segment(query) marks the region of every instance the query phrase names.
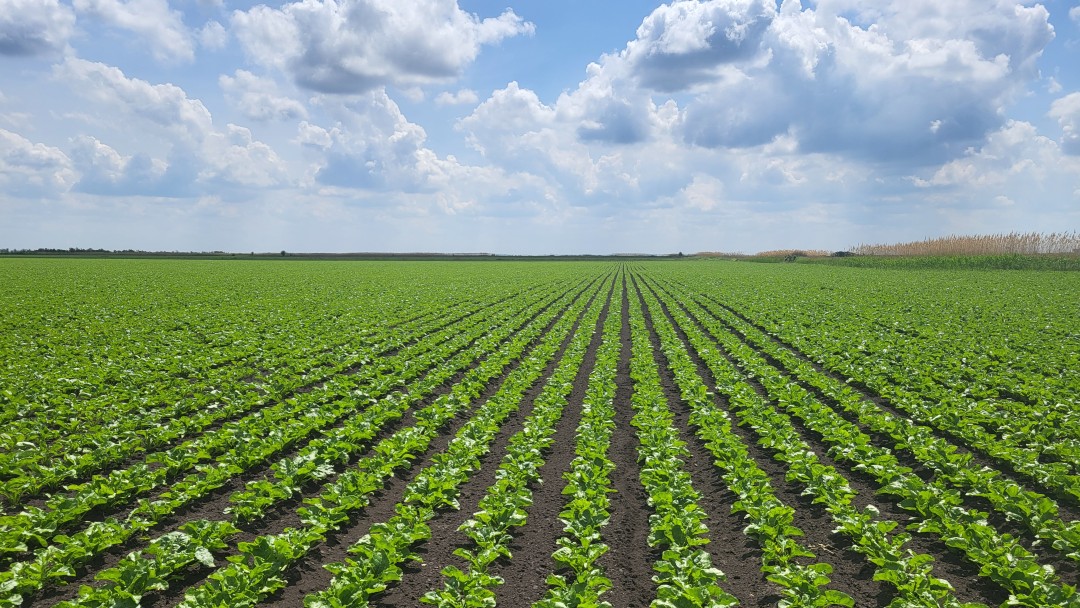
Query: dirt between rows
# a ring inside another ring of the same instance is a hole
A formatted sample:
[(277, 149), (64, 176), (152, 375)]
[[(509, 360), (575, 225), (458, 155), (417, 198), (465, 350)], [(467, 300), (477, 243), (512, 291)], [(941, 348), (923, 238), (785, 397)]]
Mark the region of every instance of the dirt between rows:
[[(1063, 552), (1054, 550), (1049, 544), (1038, 540), (1029, 527), (1009, 519), (986, 498), (962, 491), (964, 507), (987, 513), (987, 522), (999, 531), (1010, 535), (1042, 563), (1053, 567), (1061, 581), (1076, 581), (1080, 573), (1080, 565), (1066, 558)], [(969, 445), (952, 433), (928, 426), (935, 437), (956, 448), (958, 453), (971, 455), (973, 467), (996, 469), (1003, 478), (1058, 500), (1058, 513), (1063, 522), (1080, 520), (1080, 512), (1070, 504), (1072, 498), (1050, 490), (1036, 481), (1017, 473), (1011, 464), (989, 456), (984, 452)], [(901, 464), (910, 468), (925, 481), (933, 480), (934, 471), (916, 459), (909, 449), (883, 433), (875, 432), (859, 421), (858, 416), (846, 411), (833, 399), (812, 385), (789, 375), (790, 381), (801, 386), (871, 438), (874, 444), (891, 450)], [(908, 418), (905, 413), (865, 385), (851, 382), (824, 367), (782, 340), (767, 333), (761, 326), (713, 298), (707, 298), (762, 333), (765, 338), (808, 363), (819, 373), (841, 382), (847, 381), (864, 400), (897, 418)], [(786, 375), (788, 371), (785, 365), (753, 342), (745, 329), (720, 319), (729, 332), (774, 367)], [(937, 551), (947, 555), (946, 561), (958, 568), (965, 562), (956, 551), (945, 548)], [(968, 568), (964, 576), (979, 580), (973, 569)], [(932, 538), (928, 535), (916, 535), (915, 543)], [(866, 475), (868, 486), (873, 487), (873, 480)], [(803, 429), (805, 435), (816, 436), (812, 431)], [(990, 593), (996, 599), (1003, 591)], [(907, 516), (896, 521), (915, 519)], [(987, 586), (987, 582), (981, 580), (980, 585)]]
[[(731, 511), (736, 498), (704, 443), (699, 439), (661, 346), (654, 323), (671, 322), (707, 387), (716, 383), (666, 306), (648, 309), (643, 294), (659, 289), (653, 283), (623, 272), (610, 293), (606, 287), (594, 298), (604, 306), (555, 433), (555, 442), (546, 452), (540, 483), (534, 485), (526, 526), (513, 530), (512, 559), (497, 561), (491, 572), (506, 581), (494, 589), (499, 607), (524, 608), (545, 597), (548, 575), (561, 572), (552, 557), (564, 525), (557, 517), (565, 504), (563, 475), (574, 457), (575, 435), (590, 374), (595, 365), (604, 321), (611, 314), (621, 314), (620, 355), (616, 368), (615, 427), (608, 455), (616, 466), (612, 474), (611, 517), (602, 537), (609, 550), (599, 561), (613, 587), (601, 597), (615, 608), (647, 607), (657, 594), (652, 567), (661, 554), (647, 543), (650, 508), (641, 484), (637, 434), (631, 425), (633, 381), (629, 372), (631, 351), (630, 298), (637, 298), (643, 308), (664, 393), (687, 454), (684, 464), (700, 497), (698, 503), (709, 516), (707, 550), (714, 566), (726, 573), (720, 586), (746, 606), (758, 608), (778, 605), (782, 590), (761, 573), (762, 551), (743, 531), (747, 521)], [(456, 528), (474, 513), (494, 478), (510, 437), (519, 431), (545, 381), (551, 377), (569, 342), (569, 337), (494, 440), (479, 469), (460, 490), (460, 510), (439, 513), (430, 523), (433, 538), (414, 547), (424, 563), (406, 567), (402, 581), (371, 600), (372, 607), (422, 606), (419, 599), (426, 591), (443, 587), (442, 568), (448, 565), (466, 566), (452, 551), (469, 545), (469, 539)], [(758, 444), (755, 432), (747, 426), (732, 426), (752, 457), (769, 476), (777, 498), (796, 509), (795, 523), (804, 533), (801, 543), (834, 568), (829, 587), (849, 594), (859, 607), (887, 605), (896, 595), (889, 585), (873, 580), (874, 566), (851, 548), (852, 540), (832, 532), (835, 525), (826, 511), (801, 494), (802, 488), (785, 480), (785, 466)], [(277, 608), (300, 608), (306, 595), (327, 586), (332, 575), (321, 566), (347, 557), (347, 548), (374, 523), (390, 517), (407, 484), (448, 442), (469, 415), (461, 413), (408, 469), (391, 478), (354, 519), (285, 574), (289, 585), (259, 605)], [(1008, 598), (1001, 588), (978, 576), (978, 569), (932, 536), (916, 534), (908, 547), (935, 557), (935, 574), (953, 583), (958, 599), (996, 605)], [(818, 455), (823, 464), (834, 466), (859, 494), (853, 502), (860, 508), (872, 502), (880, 507), (882, 516), (906, 524), (912, 516), (877, 495), (873, 479), (828, 458), (822, 439), (793, 420), (801, 436)], [(162, 593), (147, 597), (144, 606), (158, 608), (177, 605), (185, 589), (205, 578), (207, 570), (192, 570)], [(248, 529), (231, 544), (298, 524), (294, 508), (277, 511), (260, 525)], [(208, 516), (228, 505), (226, 491), (184, 513)], [(34, 607), (75, 595), (71, 587), (35, 598)], [(91, 582), (94, 570), (120, 557), (115, 550), (89, 568), (79, 582)], [(513, 364), (491, 383), (477, 404), (490, 397), (513, 368)], [(714, 396), (715, 404), (739, 421), (721, 394)], [(751, 385), (765, 397), (765, 390), (750, 378)]]
[[(490, 451), (481, 458), (481, 467), (461, 489), (458, 499), (461, 508), (457, 511), (441, 513), (429, 523), (432, 538), (424, 543), (417, 550), (423, 561), (422, 565), (408, 569), (401, 582), (376, 598), (372, 605), (380, 608), (418, 605), (420, 599), (427, 591), (441, 589), (443, 585), (442, 568), (450, 564), (465, 569), (466, 563), (452, 554), (459, 547), (470, 548), (469, 539), (456, 531), (458, 527), (479, 509), (479, 503), (495, 480), (495, 473), (505, 454), (510, 438), (522, 428), (546, 382), (554, 373), (573, 337), (580, 329), (580, 317), (542, 374), (521, 400), (521, 406), (504, 424), (492, 444)], [(580, 404), (585, 388), (582, 378), (593, 366), (600, 328), (610, 305), (611, 291), (605, 286), (606, 293), (597, 294), (587, 305), (585, 311), (598, 299), (605, 299), (597, 326), (590, 329), (593, 337), (589, 345), (567, 402), (568, 407), (574, 403)], [(513, 562), (523, 563), (529, 556), (527, 551), (520, 552), (512, 547)], [(554, 451), (558, 451), (566, 444), (572, 444), (557, 436)], [(562, 470), (569, 461), (562, 462), (553, 469)], [(498, 575), (501, 564), (497, 563), (492, 573)], [(563, 419), (567, 418), (565, 408)], [(530, 522), (533, 515), (530, 508)]]
[[(236, 476), (222, 487), (191, 503), (161, 522), (151, 530), (101, 554), (77, 570), (78, 577), (66, 585), (48, 587), (43, 591), (25, 598), (23, 606), (27, 608), (52, 605), (56, 602), (75, 599), (81, 585), (93, 584), (97, 572), (115, 566), (127, 553), (144, 548), (149, 540), (188, 521), (202, 519), (227, 519), (224, 510), (231, 505), (229, 498), (232, 493), (243, 488), (245, 483), (265, 476), (271, 463), (301, 451), (304, 441), (263, 464)], [(254, 540), (259, 535), (279, 532), (288, 527), (298, 527), (302, 525), (295, 510), (305, 498), (318, 494), (322, 486), (312, 486), (293, 498), (278, 505), (260, 522), (240, 526), (242, 533), (231, 539), (232, 550), (227, 555), (235, 554), (236, 543)], [(165, 591), (149, 593), (141, 602), (142, 608), (150, 608), (175, 605), (181, 600), (187, 588), (200, 582), (211, 572), (205, 568), (191, 566), (179, 575)], [(337, 534), (331, 536), (328, 541), (302, 560), (299, 568), (294, 568), (291, 577), (298, 577), (298, 573), (306, 570), (315, 571), (316, 575), (310, 590), (321, 589), (329, 580), (329, 573), (320, 566), (330, 560), (319, 561), (322, 556), (341, 554), (335, 559), (341, 559), (347, 546), (342, 546)], [(395, 475), (372, 499), (372, 506), (365, 510), (368, 514), (377, 512), (379, 499), (403, 490), (405, 484)], [(438, 396), (446, 392), (467, 373), (463, 370), (435, 390), (412, 411), (430, 403)], [(434, 441), (429, 451), (445, 444), (468, 415), (464, 413), (449, 424), (449, 428)], [(411, 414), (385, 425), (369, 444), (373, 445), (403, 426)], [(510, 367), (491, 382), (479, 401), (487, 398), (510, 372)], [(302, 605), (303, 594), (296, 596), (286, 593), (287, 598), (283, 606)], [(523, 323), (522, 328), (553, 305), (549, 302)], [(574, 289), (580, 289), (576, 299), (589, 289), (578, 284)], [(557, 321), (558, 315), (548, 325), (547, 330)], [(343, 418), (332, 426), (337, 427), (344, 423)], [(125, 511), (121, 508), (114, 512), (119, 515)], [(101, 519), (106, 514), (96, 514), (95, 518)], [(469, 370), (481, 362), (474, 361)], [(364, 455), (356, 453), (354, 460)], [(392, 514), (393, 499), (388, 514)], [(165, 490), (160, 488), (153, 496)], [(336, 476), (323, 481), (332, 481)]]
[[(861, 555), (851, 549), (852, 541), (832, 532), (833, 525), (827, 512), (819, 505), (814, 505), (809, 497), (801, 495), (801, 486), (785, 481), (783, 465), (770, 459), (770, 451), (757, 446), (755, 433), (742, 425), (732, 429), (741, 436), (761, 468), (770, 474), (777, 495), (788, 504), (796, 507), (796, 524), (805, 532), (807, 540), (820, 538), (827, 533), (835, 547), (827, 553), (844, 556), (839, 561), (849, 567), (859, 564), (859, 573), (853, 577), (848, 573), (847, 580), (861, 580), (873, 577), (873, 566)], [(978, 567), (933, 535), (914, 533), (906, 547), (916, 553), (923, 553), (934, 557), (934, 575), (950, 582), (958, 599), (964, 602), (980, 602), (991, 606), (1003, 604), (1008, 598), (1008, 593), (989, 579), (980, 577)], [(888, 497), (875, 494), (879, 487), (873, 477), (855, 470), (845, 463), (836, 462), (827, 455), (829, 445), (816, 433), (808, 429), (796, 418), (792, 418), (792, 424), (824, 465), (833, 467), (843, 475), (857, 494), (852, 503), (858, 510), (872, 503), (880, 510), (882, 519), (890, 519), (901, 524), (894, 533), (903, 529), (903, 525), (917, 521), (910, 512), (903, 510)], [(844, 590), (856, 598), (856, 605), (886, 605), (894, 590), (886, 585), (878, 586), (877, 604), (869, 599), (872, 585), (862, 581), (857, 587), (862, 587), (861, 593)], [(676, 330), (704, 377), (709, 377), (709, 373), (680, 328), (676, 324)], [(757, 348), (735, 329), (728, 326), (730, 332), (783, 372), (784, 368)], [(748, 382), (760, 396), (768, 398), (766, 389), (752, 377)], [(836, 568), (832, 577), (835, 583), (839, 583), (844, 573), (835, 560), (827, 560)], [(735, 366), (737, 361), (715, 340), (711, 344)], [(816, 552), (826, 547), (815, 540), (808, 545)], [(903, 465), (916, 465), (902, 457), (903, 453), (896, 453)], [(695, 319), (696, 328), (707, 333), (702, 325)], [(683, 307), (683, 312), (694, 318), (689, 310)], [(733, 420), (740, 419), (733, 412), (729, 412)], [(865, 604), (859, 601), (860, 596), (867, 598)], [(664, 312), (672, 320), (664, 305)]]

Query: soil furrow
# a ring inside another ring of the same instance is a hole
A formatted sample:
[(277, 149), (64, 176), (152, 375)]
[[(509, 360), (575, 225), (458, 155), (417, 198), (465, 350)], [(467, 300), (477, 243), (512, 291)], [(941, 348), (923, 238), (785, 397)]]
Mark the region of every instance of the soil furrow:
[[(441, 512), (428, 522), (432, 537), (416, 550), (423, 559), (422, 567), (406, 571), (402, 581), (377, 598), (373, 605), (379, 608), (388, 608), (398, 606), (418, 605), (420, 597), (429, 590), (442, 588), (443, 583), (440, 571), (444, 566), (453, 564), (463, 568), (465, 563), (453, 556), (453, 551), (459, 547), (471, 547), (471, 541), (458, 531), (458, 527), (479, 509), (479, 503), (495, 480), (495, 474), (504, 455), (510, 438), (522, 428), (546, 382), (554, 373), (581, 322), (579, 317), (558, 352), (539, 378), (523, 397), (519, 409), (510, 415), (493, 442), (489, 451), (481, 459), (481, 467), (462, 488), (458, 497), (460, 509), (456, 511)], [(611, 301), (611, 291), (608, 292), (581, 367), (591, 369), (595, 361), (595, 354), (600, 342), (601, 332)], [(595, 294), (583, 311), (583, 315), (594, 304)]]
[[(725, 573), (725, 580), (719, 584), (727, 592), (739, 599), (741, 605), (762, 608), (773, 606), (781, 599), (779, 587), (767, 579), (761, 570), (762, 552), (755, 542), (741, 531), (746, 524), (740, 516), (732, 512), (732, 507), (739, 498), (728, 487), (706, 446), (695, 434), (695, 426), (691, 425), (689, 407), (682, 399), (666, 360), (661, 351), (660, 340), (653, 326), (651, 314), (640, 294), (640, 287), (635, 280), (635, 297), (639, 298), (652, 343), (654, 356), (660, 373), (661, 384), (673, 415), (675, 425), (690, 454), (685, 467), (701, 497), (698, 503), (708, 515), (706, 522), (709, 532), (710, 543), (703, 547), (710, 555), (713, 565)], [(715, 384), (704, 365), (692, 350), (687, 349), (707, 387)], [(726, 409), (728, 405), (718, 396), (713, 396), (717, 403)]]
[[(749, 340), (745, 333), (721, 319), (717, 319), (729, 332), (784, 375), (787, 380), (804, 388), (820, 401), (871, 438), (871, 442), (878, 447), (889, 449), (903, 465), (910, 468), (925, 481), (931, 481), (934, 477), (934, 471), (918, 460), (907, 447), (897, 447), (897, 442), (887, 435), (868, 428), (858, 420), (858, 416), (845, 410), (836, 400), (823, 393), (820, 389), (792, 375), (784, 364)], [(1058, 552), (1040, 542), (1030, 528), (1010, 520), (987, 499), (960, 489), (965, 508), (986, 512), (988, 523), (1001, 532), (1012, 535), (1026, 549), (1039, 558), (1040, 562), (1051, 565), (1066, 580), (1074, 579), (1078, 572), (1077, 564), (1066, 559)], [(972, 453), (974, 467), (992, 467), (991, 463), (978, 452), (971, 452), (963, 445), (950, 444), (956, 445), (958, 454)], [(1076, 519), (1074, 511), (1066, 505), (1059, 505), (1059, 512), (1065, 522)], [(794, 420), (804, 434), (818, 435)]]
[[(950, 548), (933, 535), (913, 533), (907, 546), (916, 552), (934, 556), (935, 576), (949, 581), (954, 587), (956, 597), (962, 601), (981, 602), (997, 606), (1008, 598), (1008, 593), (990, 580), (980, 576), (978, 567)], [(845, 478), (856, 493), (853, 504), (860, 508), (872, 503), (878, 507), (883, 517), (905, 524), (915, 521), (914, 517), (896, 505), (891, 497), (882, 496), (872, 501), (879, 487), (874, 477), (855, 470), (845, 463), (838, 463), (827, 455), (829, 445), (822, 441), (820, 435), (806, 428), (798, 418), (789, 417), (795, 429), (815, 453), (822, 464), (833, 467)], [(873, 566), (851, 548), (853, 541), (839, 534), (832, 534), (831, 518), (822, 505), (812, 504), (810, 497), (801, 496), (801, 489), (798, 484), (788, 482), (784, 479), (781, 465), (768, 456), (769, 452), (756, 444), (756, 434), (742, 426), (733, 426), (733, 430), (743, 436), (752, 453), (760, 453), (755, 457), (761, 464), (764, 457), (780, 468), (780, 479), (793, 499), (792, 506), (798, 506), (796, 513), (806, 508), (815, 512), (816, 527), (833, 538), (834, 546), (830, 553), (843, 556), (843, 562), (860, 562), (864, 565), (859, 568), (862, 578), (872, 578)], [(709, 335), (710, 340), (731, 365), (736, 365), (736, 359), (716, 340)], [(760, 395), (772, 402), (763, 386), (752, 378), (746, 382)], [(708, 335), (707, 329), (684, 307), (684, 311), (701, 331)], [(879, 583), (874, 583), (882, 586), (884, 593), (892, 594), (891, 588)], [(838, 567), (834, 574), (834, 580), (840, 576)], [(769, 474), (775, 474), (768, 467), (762, 466)], [(818, 551), (820, 547), (808, 545), (813, 551)], [(685, 335), (677, 328), (680, 335), (685, 341)], [(693, 351), (693, 357), (697, 360), (697, 353)], [(856, 595), (856, 605), (861, 605)]]
[(645, 607), (657, 593), (651, 579), (653, 574), (651, 566), (659, 556), (658, 552), (648, 546), (649, 518), (652, 510), (646, 501), (646, 493), (640, 481), (640, 466), (637, 459), (637, 452), (640, 443), (631, 421), (634, 414), (631, 402), (633, 383), (630, 375), (631, 337), (628, 284), (624, 271), (619, 292), (621, 314), (620, 343), (620, 354), (616, 369), (616, 390), (614, 398), (615, 424), (609, 449), (609, 458), (616, 464), (611, 476), (613, 492), (611, 496), (610, 518), (602, 537), (610, 549), (599, 561), (612, 584), (612, 589), (603, 597), (614, 606)]
[[(322, 387), (330, 378), (352, 375), (358, 372), (366, 363), (357, 363), (336, 372), (319, 374), (319, 378), (288, 390), (273, 399), (269, 399), (215, 420), (198, 431), (199, 436), (215, 432), (227, 423), (244, 418), (284, 401), (294, 396), (307, 393)], [(432, 327), (425, 328), (424, 332), (417, 332), (416, 336), (373, 356), (384, 358), (395, 356), (400, 350), (420, 341), (423, 335), (444, 329), (450, 325), (468, 317), (481, 314), (485, 310), (508, 300), (509, 297), (486, 304), (471, 312), (449, 320), (445, 316)], [(65, 483), (79, 483), (88, 479), (93, 475), (107, 473), (113, 470), (123, 469), (143, 461), (146, 453), (135, 453), (107, 469), (96, 469), (66, 480)], [(153, 446), (153, 451), (158, 452), (170, 449), (192, 439), (191, 435), (185, 434), (169, 441)], [(22, 502), (31, 505), (37, 494), (25, 497)], [(266, 391), (259, 386), (254, 389), (259, 395), (267, 395)], [(251, 378), (248, 383), (253, 384), (254, 378), (247, 376), (240, 381)]]
[[(229, 483), (193, 504), (191, 509), (178, 512), (147, 534), (112, 549), (80, 570), (80, 577), (65, 587), (46, 590), (39, 601), (51, 602), (74, 598), (80, 584), (91, 584), (96, 572), (113, 566), (128, 553), (143, 547), (155, 531), (159, 534), (179, 522), (197, 519), (227, 519), (223, 511), (231, 504), (229, 499), (233, 492), (241, 490), (247, 482), (265, 476), (272, 463), (302, 450), (304, 445), (300, 444), (282, 453), (256, 469), (234, 477)], [(236, 543), (250, 540), (261, 535), (279, 532), (287, 527), (298, 527), (302, 524), (294, 508), (301, 505), (303, 499), (318, 495), (325, 484), (333, 482), (337, 474), (308, 487), (294, 497), (275, 506), (263, 519), (241, 527), (242, 532), (234, 538), (229, 555), (236, 553)], [(374, 439), (368, 442), (369, 447), (408, 424), (413, 424), (412, 413), (446, 392), (468, 372), (463, 369), (441, 385), (431, 395), (400, 418), (387, 424)], [(158, 598), (180, 597), (172, 584), (169, 591), (148, 596), (143, 601), (144, 607), (167, 605), (159, 602)], [(520, 328), (499, 343), (504, 345), (552, 305), (547, 304), (521, 324)], [(508, 368), (503, 374), (488, 384), (487, 391), (492, 393), (513, 368)], [(209, 571), (192, 572), (186, 586), (198, 582)], [(377, 496), (391, 491), (399, 471), (372, 500), (373, 505)], [(454, 433), (467, 415), (463, 411), (450, 423)], [(562, 313), (558, 313), (545, 328), (544, 334), (555, 324)], [(350, 465), (364, 456), (365, 450), (350, 457)], [(428, 453), (444, 438), (445, 432), (433, 441)], [(475, 368), (483, 359), (473, 361), (467, 369)], [(34, 598), (28, 598), (27, 607), (38, 604)], [(486, 392), (474, 405), (488, 398)], [(581, 298), (585, 289), (573, 299)], [(399, 492), (404, 490), (404, 484), (400, 484)], [(343, 419), (334, 426), (345, 424)], [(535, 346), (540, 337), (529, 346)]]
[[(327, 541), (316, 546), (299, 564), (288, 570), (286, 577), (288, 584), (285, 588), (266, 600), (261, 606), (293, 607), (302, 605), (304, 596), (327, 587), (332, 579), (331, 573), (322, 567), (323, 564), (340, 562), (348, 556), (348, 548), (367, 532), (372, 524), (389, 519), (394, 513), (394, 508), (402, 499), (411, 476), (431, 464), (433, 456), (444, 451), (457, 432), (467, 421), (473, 411), (497, 393), (506, 378), (520, 365), (520, 361), (548, 334), (565, 312), (565, 308), (547, 324), (542, 333), (529, 344), (522, 357), (505, 368), (499, 376), (488, 383), (483, 393), (469, 405), (467, 411), (462, 411), (443, 427), (424, 453), (413, 461), (407, 470), (397, 471), (387, 482), (382, 489), (371, 497), (371, 503), (339, 531), (327, 535)], [(406, 576), (420, 569), (406, 564), (403, 568)], [(560, 357), (569, 340), (564, 341), (556, 358)], [(568, 307), (585, 293), (577, 294)]]
[[(831, 397), (809, 383), (794, 376), (782, 362), (760, 348), (740, 329), (725, 321), (714, 316), (716, 320), (725, 326), (733, 336), (750, 348), (772, 366), (780, 370), (788, 380), (809, 391), (822, 403), (870, 437), (875, 446), (889, 449), (897, 459), (928, 483), (934, 476), (934, 471), (915, 458), (914, 453), (905, 447), (897, 447), (892, 437), (866, 428), (856, 415), (849, 413)], [(1001, 532), (1010, 534), (1028, 551), (1038, 557), (1041, 563), (1051, 565), (1063, 580), (1074, 580), (1080, 571), (1077, 565), (1038, 540), (1034, 533), (1027, 527), (1012, 521), (994, 508), (994, 504), (985, 498), (973, 495), (961, 488), (960, 495), (966, 508), (986, 512), (988, 523)], [(935, 433), (938, 439), (957, 447), (957, 454), (972, 454), (972, 467), (994, 469), (994, 462), (984, 456), (981, 452), (969, 450), (967, 446), (948, 442), (939, 433)], [(1077, 514), (1069, 505), (1058, 503), (1058, 512), (1064, 522), (1075, 521)], [(1015, 479), (1005, 473), (1001, 477), (1023, 486), (1025, 479)], [(804, 434), (817, 435), (795, 420)]]
[[(1080, 519), (1080, 498), (1060, 492), (1047, 486), (1017, 470), (1010, 461), (990, 455), (980, 448), (971, 445), (962, 437), (950, 431), (915, 419), (906, 411), (858, 379), (848, 378), (826, 367), (801, 351), (795, 346), (735, 309), (706, 294), (699, 294), (695, 300), (705, 299), (728, 312), (757, 330), (770, 341), (811, 365), (817, 372), (847, 385), (862, 398), (872, 403), (884, 411), (896, 417), (911, 419), (917, 423), (930, 429), (935, 436), (956, 446), (959, 450), (971, 453), (974, 465), (987, 467), (998, 470), (1009, 479), (1020, 485), (1054, 498), (1058, 502), (1063, 520), (1072, 521)], [(737, 328), (733, 328), (733, 333), (742, 339), (746, 339), (746, 334)]]
[(546, 577), (557, 568), (551, 556), (557, 539), (563, 533), (563, 524), (558, 517), (565, 503), (561, 493), (564, 486), (561, 477), (575, 457), (575, 433), (582, 417), (582, 406), (587, 389), (590, 374), (595, 365), (599, 334), (609, 309), (600, 317), (595, 334), (575, 379), (561, 418), (557, 423), (551, 447), (545, 451), (545, 464), (539, 468), (540, 484), (532, 487), (532, 504), (527, 509), (527, 524), (515, 532), (510, 547), (512, 559), (507, 562), (496, 562), (491, 574), (503, 577), (505, 583), (494, 590), (499, 606), (528, 606), (542, 598), (547, 590)]

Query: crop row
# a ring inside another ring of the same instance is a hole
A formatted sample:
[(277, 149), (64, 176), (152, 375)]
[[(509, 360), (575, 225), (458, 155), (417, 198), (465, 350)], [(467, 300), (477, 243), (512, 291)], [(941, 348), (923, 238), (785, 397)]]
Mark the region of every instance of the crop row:
[[(328, 427), (372, 404), (352, 425), (347, 424), (332, 432), (339, 446), (364, 434), (373, 435), (381, 424), (400, 415), (412, 401), (409, 397), (390, 395), (391, 390), (402, 385), (409, 377), (437, 364), (436, 373), (426, 378), (427, 382), (414, 388), (411, 398), (421, 396), (486, 350), (493, 348), (521, 322), (533, 314), (527, 309), (506, 311), (518, 320), (488, 336), (456, 358), (457, 365), (445, 365), (447, 356), (486, 333), (486, 323), (479, 324), (471, 331), (461, 332), (462, 326), (451, 339), (440, 342), (438, 333), (428, 341), (438, 346), (424, 357), (408, 361), (404, 352), (400, 364), (401, 374), (386, 375), (389, 370), (368, 374), (371, 385), (361, 390), (364, 373), (348, 379), (344, 386), (327, 387), (295, 398), (288, 408), (263, 410), (259, 413), (276, 412), (278, 417), (263, 416), (242, 421), (236, 432), (226, 435), (236, 446), (217, 458), (216, 465), (204, 466), (172, 486), (155, 501), (143, 501), (123, 520), (108, 519), (92, 523), (83, 531), (71, 536), (62, 536), (36, 552), (32, 561), (14, 563), (11, 569), (0, 576), (9, 576), (18, 583), (17, 589), (24, 593), (40, 588), (53, 579), (73, 576), (72, 567), (84, 562), (108, 547), (123, 542), (136, 532), (149, 529), (178, 509), (226, 484), (236, 474), (265, 461), (320, 428)], [(119, 493), (113, 484), (97, 495), (104, 498), (77, 502), (84, 494), (51, 510), (30, 512), (41, 518), (18, 530), (24, 534), (56, 529), (62, 519), (78, 517), (103, 500), (116, 500)], [(260, 498), (273, 502), (286, 497), (274, 493), (290, 483), (285, 482), (257, 484), (235, 495), (241, 517), (251, 516)], [(155, 472), (160, 479), (197, 465), (206, 448), (201, 446), (186, 452)], [(328, 460), (302, 459), (288, 470), (294, 482), (319, 471)], [(132, 467), (133, 478), (145, 484), (156, 481), (156, 477), (136, 474), (144, 467)], [(532, 323), (534, 328), (544, 323), (543, 316)], [(560, 308), (554, 307), (548, 313), (553, 316)], [(500, 322), (498, 316), (488, 321)], [(286, 465), (278, 469), (285, 473)], [(380, 402), (378, 397), (389, 395)]]
[[(523, 428), (509, 439), (504, 457), (495, 475), (495, 480), (479, 503), (480, 509), (458, 528), (470, 539), (472, 545), (454, 550), (454, 555), (464, 560), (465, 570), (450, 564), (440, 571), (444, 581), (441, 589), (431, 589), (420, 600), (444, 608), (488, 607), (495, 599), (494, 588), (503, 583), (503, 579), (491, 573), (490, 567), (498, 559), (512, 557), (509, 547), (514, 529), (525, 525), (527, 520), (526, 508), (532, 505), (532, 485), (540, 481), (540, 470), (545, 462), (545, 450), (552, 445), (556, 425), (567, 404), (567, 399), (593, 337), (588, 331), (578, 330), (568, 346), (557, 368), (534, 401), (532, 411), (523, 424)], [(594, 326), (600, 311), (594, 308), (581, 322), (582, 329)], [(605, 328), (604, 339), (610, 339)]]
[(1025, 487), (995, 469), (973, 466), (973, 453), (958, 450), (957, 446), (936, 435), (932, 428), (891, 414), (863, 398), (849, 386), (830, 376), (820, 373), (808, 362), (770, 340), (754, 327), (708, 301), (703, 304), (730, 328), (735, 329), (755, 347), (781, 363), (785, 369), (812, 391), (818, 391), (872, 432), (892, 438), (894, 449), (907, 451), (921, 464), (933, 471), (937, 477), (970, 495), (985, 498), (995, 509), (1009, 520), (1026, 527), (1038, 538), (1073, 561), (1080, 561), (1080, 522), (1066, 522), (1062, 519), (1057, 502), (1050, 497)]
[[(748, 374), (752, 374), (781, 408), (797, 418), (830, 446), (830, 456), (874, 477), (882, 487), (881, 492), (896, 496), (900, 506), (916, 512), (922, 519), (911, 527), (917, 531), (939, 534), (948, 546), (962, 550), (980, 568), (981, 572), (1011, 592), (1013, 604), (1030, 606), (1071, 605), (1080, 602), (1072, 585), (1061, 583), (1049, 566), (1039, 564), (1038, 559), (1007, 534), (1000, 533), (986, 522), (986, 514), (961, 506), (962, 497), (940, 479), (926, 482), (900, 463), (889, 450), (877, 446), (860, 429), (820, 402), (809, 392), (792, 384), (777, 370), (739, 341), (723, 326), (699, 311), (698, 320)], [(772, 408), (755, 401), (745, 388), (739, 393), (732, 390), (731, 396), (742, 416), (755, 417), (758, 428), (792, 428)], [(787, 450), (799, 441), (793, 430), (786, 430), (772, 444), (774, 449)]]
[[(411, 547), (431, 534), (426, 522), (434, 517), (437, 509), (458, 508), (456, 497), (458, 489), (479, 466), (479, 457), (484, 454), (506, 417), (519, 407), (524, 392), (540, 378), (544, 369), (560, 349), (586, 307), (586, 302), (568, 309), (553, 329), (543, 336), (539, 345), (522, 359), (519, 364), (505, 379), (496, 393), (479, 406), (471, 419), (463, 425), (444, 451), (432, 458), (432, 464), (417, 474), (406, 488), (403, 500), (395, 506), (395, 515), (385, 522), (373, 524), (367, 533), (349, 548), (349, 553), (357, 557), (324, 566), (334, 574), (328, 589), (305, 597), (305, 606), (341, 608), (364, 605), (370, 596), (383, 590), (401, 575), (400, 563), (414, 558)], [(188, 595), (184, 605), (188, 608), (220, 605), (212, 601), (206, 603), (199, 595)], [(408, 460), (406, 454), (399, 454), (391, 466), (403, 466)], [(427, 441), (433, 437), (444, 421), (436, 420)], [(579, 324), (578, 331), (587, 331), (592, 328), (587, 322)], [(596, 306), (591, 298), (587, 304)], [(375, 482), (372, 491), (380, 485)]]

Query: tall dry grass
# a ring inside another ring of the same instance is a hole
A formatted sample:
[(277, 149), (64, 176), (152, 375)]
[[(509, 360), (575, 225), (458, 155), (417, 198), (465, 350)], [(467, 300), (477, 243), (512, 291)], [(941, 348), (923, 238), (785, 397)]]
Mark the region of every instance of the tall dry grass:
[(830, 252), (823, 250), (784, 249), (777, 250), (769, 250), (756, 253), (755, 256), (760, 257), (783, 257), (791, 255), (802, 257), (825, 257), (830, 255)]
[(1080, 233), (1079, 232), (1025, 233), (1013, 232), (1005, 234), (977, 235), (953, 235), (919, 241), (895, 244), (860, 244), (850, 250), (857, 255), (903, 256), (948, 255), (1045, 254), (1061, 254), (1080, 253)]

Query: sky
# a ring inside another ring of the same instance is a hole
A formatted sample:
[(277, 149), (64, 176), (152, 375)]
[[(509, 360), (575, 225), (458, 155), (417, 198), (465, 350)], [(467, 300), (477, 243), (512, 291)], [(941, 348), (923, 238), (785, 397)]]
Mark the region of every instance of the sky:
[(476, 252), (518, 254), (752, 252), (779, 249), (843, 250), (858, 244), (901, 242), (954, 234), (1080, 230), (1080, 5), (1076, 1), (936, 0), (721, 0), (660, 3), (635, 0), (307, 0), (266, 4), (224, 0), (0, 0), (0, 248), (91, 248), (171, 251)]

